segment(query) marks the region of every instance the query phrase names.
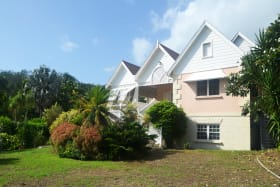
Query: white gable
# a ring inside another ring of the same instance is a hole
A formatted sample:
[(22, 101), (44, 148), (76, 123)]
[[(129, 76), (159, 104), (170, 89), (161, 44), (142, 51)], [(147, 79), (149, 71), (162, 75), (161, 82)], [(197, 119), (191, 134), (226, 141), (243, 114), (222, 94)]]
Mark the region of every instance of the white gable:
[(114, 88), (119, 86), (133, 84), (134, 82), (134, 76), (129, 72), (122, 66), (117, 75), (114, 79), (111, 84), (111, 87)]
[(232, 42), (244, 52), (244, 54), (248, 53), (253, 46), (254, 46), (256, 45), (242, 34), (241, 33), (237, 33), (232, 40)]
[(151, 55), (146, 61), (142, 68), (139, 71), (136, 76), (136, 79), (139, 85), (145, 85), (162, 84), (170, 82), (172, 82), (171, 78), (167, 76), (167, 73), (170, 68), (174, 62), (174, 59), (173, 59), (161, 49), (158, 47), (154, 49)]
[(125, 63), (121, 62), (118, 67), (115, 71), (111, 78), (108, 82), (106, 86), (111, 88), (112, 89), (124, 87), (130, 87), (131, 85), (135, 85), (135, 78), (134, 76), (128, 69), (124, 64)]
[[(240, 59), (242, 55), (242, 51), (229, 40), (227, 39), (219, 32), (210, 25), (208, 23), (204, 23), (195, 36), (184, 52), (178, 57), (178, 61), (176, 61), (176, 65), (173, 70), (172, 74), (177, 75), (185, 73), (189, 73), (201, 71), (207, 71), (217, 69), (232, 67), (239, 66), (240, 64)], [(203, 44), (210, 43), (211, 49), (211, 55), (207, 57), (203, 57)]]

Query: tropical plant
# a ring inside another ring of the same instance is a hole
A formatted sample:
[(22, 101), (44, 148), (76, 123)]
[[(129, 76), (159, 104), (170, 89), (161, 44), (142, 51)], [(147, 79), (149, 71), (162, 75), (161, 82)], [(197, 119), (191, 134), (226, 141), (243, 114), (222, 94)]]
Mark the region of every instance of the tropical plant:
[(32, 110), (35, 106), (33, 94), (30, 91), (24, 92), (21, 90), (20, 89), (17, 93), (17, 94), (10, 98), (9, 105), (9, 109), (12, 113), (13, 119), (16, 121), (20, 121), (28, 118), (28, 112)]
[(239, 72), (231, 75), (228, 79), (227, 93), (236, 96), (247, 96), (250, 92), (250, 105), (246, 106), (250, 109), (246, 111), (251, 112), (251, 116), (259, 116), (260, 114), (266, 116), (269, 120), (269, 131), (279, 147), (280, 145), (280, 117), (279, 119), (280, 111), (280, 55), (280, 16), (265, 30), (261, 30), (257, 38), (257, 43), (250, 53), (246, 55), (242, 58), (242, 70)]
[(71, 158), (80, 159), (81, 154), (75, 143), (75, 138), (79, 135), (80, 127), (76, 125), (65, 122), (66, 123), (61, 124), (58, 126), (53, 130), (50, 138), (52, 143), (55, 150), (59, 155), (61, 157), (66, 157)]
[(187, 118), (183, 110), (171, 102), (166, 100), (157, 103), (147, 110), (145, 119), (147, 120), (145, 123), (150, 122), (157, 128), (162, 129), (162, 136), (165, 141), (168, 148), (171, 148), (175, 146), (179, 146), (181, 138), (185, 135), (187, 126)]
[(110, 95), (110, 90), (109, 90), (102, 86), (95, 86), (88, 94), (87, 98), (82, 98), (82, 113), (86, 116), (85, 123), (86, 126), (95, 125), (99, 127), (100, 128), (107, 126), (111, 123), (109, 117), (109, 112), (107, 106), (108, 99)]
[(63, 112), (54, 120), (49, 128), (50, 133), (58, 126), (61, 124), (63, 124), (65, 122), (76, 125), (81, 126), (84, 120), (84, 116), (83, 115), (79, 110), (75, 109), (71, 109), (70, 111), (64, 112)]
[(95, 160), (99, 159), (99, 155), (98, 144), (99, 144), (101, 140), (101, 136), (98, 128), (92, 126), (88, 127), (83, 126), (80, 128), (80, 132), (76, 139), (74, 140), (80, 153), (81, 153), (80, 158), (84, 160)]
[(146, 154), (149, 149), (146, 145), (155, 138), (155, 135), (149, 135), (146, 133), (147, 129), (143, 126), (138, 123), (139, 122), (133, 121), (135, 122), (126, 122), (105, 127), (102, 131), (102, 139), (98, 146), (100, 154), (99, 155), (99, 159), (106, 160), (127, 160), (136, 159), (140, 158)]

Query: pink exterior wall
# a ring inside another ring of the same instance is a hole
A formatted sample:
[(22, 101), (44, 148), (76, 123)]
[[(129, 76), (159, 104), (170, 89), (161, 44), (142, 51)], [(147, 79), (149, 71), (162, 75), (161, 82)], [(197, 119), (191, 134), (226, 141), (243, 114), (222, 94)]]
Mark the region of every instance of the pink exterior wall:
[[(188, 115), (201, 115), (205, 114), (210, 115), (216, 115), (237, 114), (241, 114), (242, 105), (246, 99), (239, 97), (232, 97), (231, 95), (227, 96), (226, 93), (226, 79), (220, 79), (220, 96), (210, 96), (196, 97), (196, 82), (184, 82), (191, 74), (189, 74), (183, 74), (181, 78), (178, 83), (182, 85), (180, 90), (177, 90), (179, 95), (180, 93), (182, 98), (176, 101), (184, 110)], [(237, 72), (239, 68), (228, 68), (223, 70), (226, 75), (228, 75), (232, 72)]]

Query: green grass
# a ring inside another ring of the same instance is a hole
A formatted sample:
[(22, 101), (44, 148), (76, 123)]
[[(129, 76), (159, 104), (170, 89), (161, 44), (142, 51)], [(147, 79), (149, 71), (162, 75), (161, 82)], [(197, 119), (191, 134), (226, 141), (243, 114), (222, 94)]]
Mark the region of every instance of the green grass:
[(83, 161), (61, 158), (54, 154), (51, 147), (46, 147), (39, 149), (35, 149), (13, 152), (0, 153), (0, 186), (98, 186), (208, 186), (267, 186), (278, 185), (280, 181), (270, 175), (256, 164), (255, 160), (256, 156), (261, 152), (243, 151), (218, 151), (196, 150), (171, 150), (157, 151), (152, 153), (144, 159), (139, 161), (120, 162), (102, 161)]
[(97, 169), (99, 168), (117, 170), (120, 166), (120, 164), (116, 162), (105, 162), (97, 161), (93, 162), (83, 161), (61, 158), (54, 154), (51, 147), (45, 147), (40, 149), (32, 149), (21, 151), (12, 152), (0, 153), (0, 185), (13, 181), (19, 181), (23, 179), (27, 180), (31, 180), (58, 175), (65, 173), (73, 169), (81, 168), (86, 169)]

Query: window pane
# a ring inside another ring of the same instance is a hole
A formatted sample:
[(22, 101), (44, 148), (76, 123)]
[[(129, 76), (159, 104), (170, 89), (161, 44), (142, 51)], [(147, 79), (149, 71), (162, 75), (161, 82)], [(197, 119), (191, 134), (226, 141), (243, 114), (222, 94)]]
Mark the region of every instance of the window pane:
[(198, 81), (197, 84), (197, 96), (206, 96), (207, 94), (207, 81), (206, 80), (204, 81)]
[(203, 57), (207, 57), (212, 56), (212, 54), (211, 43), (204, 43), (203, 46)]
[(219, 79), (212, 79), (214, 80), (209, 80), (209, 95), (219, 95)]
[(197, 125), (197, 139), (207, 139), (207, 125)]
[(210, 125), (209, 128), (209, 139), (212, 140), (219, 140), (220, 138), (220, 129), (219, 125)]

